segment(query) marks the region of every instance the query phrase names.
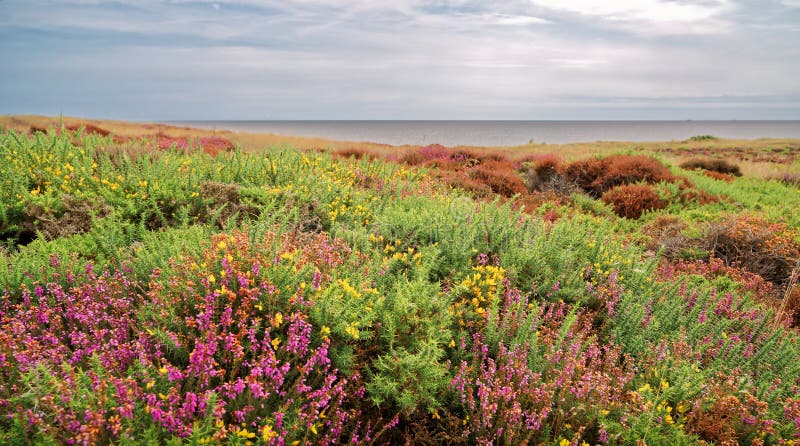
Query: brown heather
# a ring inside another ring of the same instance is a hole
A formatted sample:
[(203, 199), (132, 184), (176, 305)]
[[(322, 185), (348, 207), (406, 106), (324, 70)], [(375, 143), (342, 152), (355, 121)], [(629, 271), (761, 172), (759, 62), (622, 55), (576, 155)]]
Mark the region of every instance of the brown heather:
[(739, 166), (722, 159), (700, 158), (693, 158), (680, 164), (680, 167), (690, 170), (696, 170), (698, 169), (733, 176), (741, 176), (742, 174)]
[(644, 184), (626, 184), (614, 188), (604, 193), (600, 200), (611, 206), (616, 214), (622, 217), (633, 219), (639, 218), (644, 212), (659, 209), (663, 209), (667, 206), (667, 202), (659, 197), (655, 190), (651, 186)]
[(583, 189), (595, 197), (599, 197), (605, 192), (619, 185), (643, 182), (651, 184), (662, 182), (677, 182), (678, 178), (673, 175), (666, 166), (654, 158), (638, 155), (613, 155), (602, 159), (593, 158), (577, 161), (563, 168), (563, 174), (569, 179), (575, 182)]

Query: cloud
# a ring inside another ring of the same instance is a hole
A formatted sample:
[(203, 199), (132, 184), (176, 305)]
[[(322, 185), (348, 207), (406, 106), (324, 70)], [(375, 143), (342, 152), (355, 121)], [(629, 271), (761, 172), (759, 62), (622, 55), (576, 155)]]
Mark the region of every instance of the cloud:
[(570, 14), (575, 17), (589, 18), (595, 20), (599, 19), (603, 25), (640, 34), (660, 35), (679, 34), (714, 34), (729, 31), (731, 26), (724, 16), (737, 8), (730, 0), (709, 0), (701, 2), (676, 0), (618, 0), (614, 1), (592, 0), (529, 0), (536, 6), (554, 11)]
[(586, 15), (607, 17), (613, 20), (642, 20), (654, 22), (690, 22), (709, 19), (729, 10), (732, 6), (728, 0), (713, 0), (702, 2), (689, 1), (647, 0), (617, 0), (613, 1), (595, 0), (531, 0), (533, 4), (553, 9), (569, 11)]
[[(403, 0), (380, 2), (362, 0), (206, 1), (54, 1), (47, 9), (21, 0), (0, 2), (0, 56), (17, 62), (6, 66), (0, 88), (0, 112), (14, 113), (32, 103), (42, 109), (68, 112), (72, 106), (90, 115), (118, 103), (119, 117), (178, 119), (202, 118), (260, 119), (265, 117), (303, 119), (550, 119), (558, 112), (560, 118), (604, 118), (609, 110), (617, 117), (647, 118), (642, 109), (703, 110), (730, 108), (742, 118), (763, 112), (765, 116), (798, 116), (779, 98), (800, 96), (800, 55), (797, 48), (795, 18), (776, 2), (769, 8), (720, 0), (624, 0), (609, 2), (585, 0)], [(742, 99), (754, 95), (765, 99), (756, 101)], [(680, 112), (676, 118), (699, 117)]]

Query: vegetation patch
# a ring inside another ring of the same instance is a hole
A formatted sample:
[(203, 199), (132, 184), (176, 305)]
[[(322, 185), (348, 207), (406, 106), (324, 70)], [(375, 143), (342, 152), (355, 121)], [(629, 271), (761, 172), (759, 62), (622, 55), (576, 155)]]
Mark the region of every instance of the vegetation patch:
[(677, 182), (678, 178), (673, 175), (665, 165), (653, 158), (647, 156), (633, 155), (613, 155), (602, 159), (594, 158), (576, 161), (566, 166), (563, 171), (564, 176), (578, 184), (583, 190), (595, 197), (599, 197), (607, 191), (617, 186), (642, 182), (653, 184), (661, 182)]
[(691, 170), (700, 169), (710, 172), (714, 172), (725, 175), (738, 177), (742, 175), (739, 166), (723, 159), (711, 158), (693, 158), (680, 164), (680, 167)]
[[(49, 131), (31, 135), (5, 131), (0, 141), (0, 444), (470, 444), (790, 444), (800, 438), (800, 345), (797, 331), (800, 296), (796, 285), (800, 252), (799, 189), (751, 176), (727, 182), (679, 169), (647, 156), (623, 154), (567, 162), (552, 153), (528, 157), (510, 152), (432, 146), (376, 157), (357, 151), (301, 151), (283, 147), (248, 153), (219, 141), (180, 136), (118, 139), (112, 134)], [(154, 125), (146, 133), (157, 136), (164, 128)]]

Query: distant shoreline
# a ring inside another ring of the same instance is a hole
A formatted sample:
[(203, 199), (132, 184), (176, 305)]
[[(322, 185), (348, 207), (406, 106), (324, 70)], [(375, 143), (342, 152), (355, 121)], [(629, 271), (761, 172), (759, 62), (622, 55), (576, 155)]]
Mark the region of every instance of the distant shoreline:
[(369, 141), (377, 143), (395, 145), (418, 145), (439, 144), (447, 146), (518, 146), (533, 143), (564, 144), (603, 141), (650, 142), (669, 141), (680, 141), (699, 136), (710, 136), (729, 139), (800, 138), (800, 120), (574, 120), (537, 120), (533, 121), (497, 120), (214, 120), (182, 120), (178, 121), (162, 121), (167, 124), (184, 125), (205, 129), (221, 129), (238, 132), (282, 134), (303, 137), (322, 138), (343, 141)]

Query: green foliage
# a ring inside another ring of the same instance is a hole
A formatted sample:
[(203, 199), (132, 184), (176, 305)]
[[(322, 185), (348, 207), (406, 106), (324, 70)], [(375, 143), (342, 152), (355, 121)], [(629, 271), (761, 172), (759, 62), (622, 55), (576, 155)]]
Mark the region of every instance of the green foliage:
[(424, 274), (418, 274), (418, 278), (412, 281), (400, 279), (388, 292), (385, 299), (380, 300), (375, 311), (380, 325), (377, 331), (381, 354), (370, 367), (370, 380), (367, 386), (371, 399), (378, 406), (388, 401), (396, 404), (401, 412), (410, 413), (418, 407), (432, 409), (439, 406), (443, 392), (448, 382), (446, 365), (444, 361), (446, 356), (445, 347), (452, 338), (450, 330), (451, 322), (448, 311), (449, 301), (442, 296), (437, 285), (424, 280)]

